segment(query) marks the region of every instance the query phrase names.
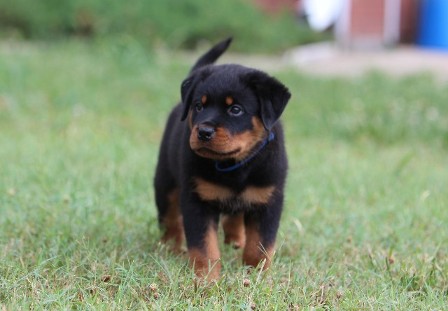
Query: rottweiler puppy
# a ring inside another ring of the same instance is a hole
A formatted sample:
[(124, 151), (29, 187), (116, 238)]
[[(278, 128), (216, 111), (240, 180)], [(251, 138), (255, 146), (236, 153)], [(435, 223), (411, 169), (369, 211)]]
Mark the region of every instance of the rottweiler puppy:
[(255, 267), (261, 263), (263, 269), (269, 267), (274, 251), (275, 241), (283, 205), (283, 195), (287, 169), (287, 156), (285, 151), (283, 130), (279, 119), (291, 95), (286, 87), (276, 79), (261, 71), (234, 64), (212, 65), (232, 43), (230, 38), (219, 43), (202, 56), (193, 67), (189, 75), (181, 85), (181, 103), (174, 108), (169, 116), (161, 145), (154, 183), (159, 223), (163, 231), (162, 242), (172, 241), (175, 250), (179, 251), (185, 236), (190, 260), (197, 276), (213, 280), (219, 277), (221, 267), (217, 231), (221, 219), (226, 243), (243, 249), (243, 263)]

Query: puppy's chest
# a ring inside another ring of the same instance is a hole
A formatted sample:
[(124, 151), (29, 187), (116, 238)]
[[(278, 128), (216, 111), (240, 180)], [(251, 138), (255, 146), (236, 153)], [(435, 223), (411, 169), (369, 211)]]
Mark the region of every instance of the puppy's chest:
[(233, 210), (258, 205), (268, 205), (276, 190), (275, 185), (259, 186), (252, 184), (242, 185), (233, 187), (210, 181), (197, 176), (194, 180), (195, 185), (194, 190), (198, 195), (200, 199), (204, 201), (218, 204), (221, 207), (225, 209), (229, 208)]

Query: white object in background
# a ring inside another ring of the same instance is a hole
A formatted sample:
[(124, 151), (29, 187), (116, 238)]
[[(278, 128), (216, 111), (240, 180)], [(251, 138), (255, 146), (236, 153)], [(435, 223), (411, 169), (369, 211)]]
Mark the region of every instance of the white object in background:
[(303, 4), (303, 8), (305, 13), (307, 17), (308, 22), (311, 28), (317, 31), (322, 31), (333, 25), (337, 20), (341, 14), (346, 0), (304, 0)]

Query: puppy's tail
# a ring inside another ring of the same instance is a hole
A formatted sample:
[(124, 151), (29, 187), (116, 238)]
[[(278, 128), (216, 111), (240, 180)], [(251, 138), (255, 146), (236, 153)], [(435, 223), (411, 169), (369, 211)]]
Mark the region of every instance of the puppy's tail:
[(192, 68), (190, 72), (192, 72), (204, 66), (214, 63), (227, 49), (231, 43), (232, 39), (232, 37), (230, 37), (220, 42), (214, 46), (207, 52), (205, 54), (201, 56)]

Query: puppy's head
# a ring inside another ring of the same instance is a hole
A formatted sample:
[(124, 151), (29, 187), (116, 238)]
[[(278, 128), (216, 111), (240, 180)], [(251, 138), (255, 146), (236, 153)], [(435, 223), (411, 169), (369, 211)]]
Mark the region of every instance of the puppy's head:
[(190, 141), (190, 147), (197, 154), (202, 157), (218, 160), (226, 160), (233, 159), (238, 161), (247, 157), (255, 146), (264, 140), (282, 113), (290, 97), (287, 88), (277, 80), (260, 71), (237, 65), (221, 65), (219, 66), (207, 66), (196, 71), (182, 83), (181, 90), (183, 109), (182, 121), (188, 118), (188, 123), (191, 130)]

